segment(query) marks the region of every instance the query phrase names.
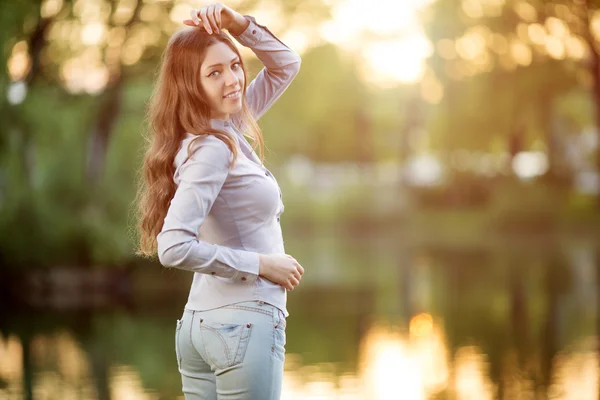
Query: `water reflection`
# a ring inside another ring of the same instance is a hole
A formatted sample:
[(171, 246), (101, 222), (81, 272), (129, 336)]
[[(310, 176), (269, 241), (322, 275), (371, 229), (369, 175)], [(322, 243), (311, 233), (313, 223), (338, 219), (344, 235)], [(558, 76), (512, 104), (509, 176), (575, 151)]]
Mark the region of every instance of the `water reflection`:
[[(379, 242), (375, 248), (353, 248), (349, 251), (337, 242), (327, 259), (335, 265), (323, 273), (328, 283), (310, 282), (290, 295), (290, 313), (283, 400), (304, 399), (418, 400), (433, 399), (531, 399), (596, 400), (599, 396), (598, 324), (600, 320), (598, 258), (595, 247), (578, 243), (565, 247), (489, 248), (391, 247), (384, 251)], [(70, 313), (3, 308), (0, 321), (0, 399), (160, 399), (182, 398), (172, 345), (174, 326), (186, 296), (179, 281), (172, 283), (178, 295), (158, 308), (156, 298), (139, 295), (127, 310)], [(334, 275), (342, 273), (341, 264), (348, 270), (336, 285)], [(346, 263), (346, 254), (352, 254), (354, 261)], [(307, 245), (304, 241), (295, 244), (299, 249)], [(305, 259), (311, 258), (308, 246)], [(368, 262), (377, 258), (377, 265)]]

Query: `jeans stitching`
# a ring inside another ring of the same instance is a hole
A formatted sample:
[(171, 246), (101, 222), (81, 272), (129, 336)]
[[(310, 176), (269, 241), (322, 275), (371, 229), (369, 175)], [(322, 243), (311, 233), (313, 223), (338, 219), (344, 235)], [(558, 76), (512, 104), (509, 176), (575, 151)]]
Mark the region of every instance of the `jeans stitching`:
[(177, 322), (176, 339), (176, 355), (178, 367), (178, 369), (181, 369), (181, 349), (179, 343), (180, 336), (182, 325), (182, 321), (178, 320)]
[(192, 330), (194, 322), (195, 312), (193, 312), (192, 315), (191, 324), (190, 322), (189, 337), (189, 341), (192, 348), (194, 347), (192, 339)]
[(285, 330), (287, 324), (286, 321), (285, 317), (282, 311), (278, 309), (278, 320), (277, 327), (283, 329), (281, 330)]
[[(198, 311), (186, 309), (185, 310), (193, 315), (197, 312), (208, 312), (217, 310), (221, 309), (232, 308), (261, 313), (271, 316), (274, 314), (273, 311), (259, 309), (254, 307), (239, 305), (235, 304), (231, 304), (225, 306), (214, 309), (206, 310), (202, 311)], [(277, 308), (269, 304), (269, 306), (274, 307), (277, 311), (281, 311)], [(264, 303), (267, 304), (269, 303)]]
[(232, 308), (261, 313), (272, 316), (273, 314), (273, 312), (265, 310), (262, 310), (247, 306), (234, 305), (230, 305), (225, 307), (226, 308)]
[(200, 327), (202, 328), (209, 329), (214, 332), (214, 333), (220, 340), (225, 348), (225, 351), (227, 360), (226, 364), (223, 368), (230, 366), (231, 362), (230, 352), (229, 347), (226, 342), (225, 340), (219, 332), (215, 329), (207, 325), (204, 325)]
[(250, 331), (251, 328), (247, 327), (248, 326), (243, 326), (242, 328), (242, 332), (233, 361), (234, 365), (235, 364), (243, 362), (240, 359), (241, 355), (242, 343), (244, 341), (246, 342), (245, 346), (247, 349), (247, 339), (249, 335)]
[(272, 352), (271, 356), (276, 358), (276, 353), (275, 355), (276, 349), (276, 339), (277, 341), (276, 334), (276, 330), (275, 326), (277, 326), (275, 313), (273, 313), (273, 317), (272, 322), (273, 328), (272, 333), (273, 331), (272, 337), (273, 341), (272, 342)]
[[(282, 316), (281, 318), (282, 313), (277, 313), (277, 317), (273, 313), (273, 327), (274, 325), (273, 334), (273, 339), (272, 356), (279, 360), (278, 354), (276, 354), (278, 350), (278, 346), (279, 336), (284, 334), (285, 330), (283, 325), (282, 327)], [(284, 349), (283, 359), (285, 359), (285, 347), (282, 341), (281, 345)], [(281, 329), (281, 333), (277, 332)]]

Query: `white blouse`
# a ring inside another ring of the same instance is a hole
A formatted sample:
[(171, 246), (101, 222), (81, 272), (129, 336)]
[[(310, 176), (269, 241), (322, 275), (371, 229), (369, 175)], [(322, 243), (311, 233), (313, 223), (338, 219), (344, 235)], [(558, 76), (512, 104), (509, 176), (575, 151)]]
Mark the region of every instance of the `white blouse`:
[[(206, 310), (244, 301), (255, 300), (263, 301), (278, 307), (288, 316), (286, 306), (287, 294), (286, 289), (258, 275), (259, 271), (259, 254), (285, 253), (279, 217), (284, 209), (280, 188), (274, 176), (265, 168), (240, 131), (240, 115), (232, 115), (230, 121), (211, 119), (212, 127), (230, 132), (238, 145), (238, 157), (233, 168), (228, 167), (233, 155), (225, 143), (213, 136), (207, 135), (195, 141), (189, 159), (187, 147), (196, 136), (187, 133), (175, 158), (174, 180), (178, 187), (169, 207), (162, 229), (158, 236), (158, 256), (162, 265), (193, 271), (195, 275), (185, 309)], [(283, 93), (299, 71), (301, 60), (297, 54), (278, 39), (265, 27), (257, 24), (253, 17), (245, 16), (251, 23), (240, 36), (232, 36), (241, 44), (251, 49), (265, 66), (247, 87), (246, 100), (254, 117), (258, 120)]]

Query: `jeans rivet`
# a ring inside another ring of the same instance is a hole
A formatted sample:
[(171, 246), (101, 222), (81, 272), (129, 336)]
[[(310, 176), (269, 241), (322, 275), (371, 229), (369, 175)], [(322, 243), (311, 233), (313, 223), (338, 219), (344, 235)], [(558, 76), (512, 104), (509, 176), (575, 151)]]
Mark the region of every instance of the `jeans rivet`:
[(247, 328), (249, 328), (253, 325), (250, 323), (249, 323), (247, 324)]
[(276, 324), (275, 327), (276, 329), (278, 326), (278, 324)]
[(200, 323), (204, 322), (203, 321), (203, 319), (200, 319)]
[(275, 347), (272, 347), (272, 351), (273, 353), (275, 349), (273, 348)]

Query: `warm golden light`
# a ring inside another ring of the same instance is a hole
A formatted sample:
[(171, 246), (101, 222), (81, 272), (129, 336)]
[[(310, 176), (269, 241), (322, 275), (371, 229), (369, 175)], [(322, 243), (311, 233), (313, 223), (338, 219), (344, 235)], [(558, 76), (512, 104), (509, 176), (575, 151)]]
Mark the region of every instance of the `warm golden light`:
[(469, 17), (475, 19), (483, 17), (484, 13), (483, 12), (483, 6), (480, 1), (470, 0), (462, 0), (462, 9), (465, 14)]
[(597, 11), (593, 12), (590, 18), (590, 29), (592, 34), (596, 40), (600, 40), (600, 11)]
[(23, 351), (22, 346), (19, 340), (16, 336), (12, 336), (5, 337), (0, 333), (0, 377), (9, 382), (15, 380), (21, 379), (22, 375), (22, 353)]
[(171, 10), (169, 17), (172, 22), (179, 24), (181, 24), (183, 20), (190, 18), (190, 10), (194, 8), (198, 8), (200, 7), (192, 3), (182, 2), (178, 2)]
[(7, 64), (8, 70), (11, 80), (16, 81), (24, 79), (29, 72), (31, 67), (31, 59), (29, 55), (27, 42), (21, 41), (14, 45), (12, 52)]
[(534, 22), (537, 18), (537, 12), (534, 6), (529, 3), (525, 1), (518, 1), (513, 6), (514, 11), (518, 14), (521, 19), (528, 22)]
[(599, 393), (598, 389), (600, 382), (598, 374), (598, 366), (599, 358), (595, 348), (596, 344), (592, 337), (587, 343), (583, 343), (583, 349), (577, 350), (571, 353), (558, 353), (553, 361), (554, 383), (550, 388), (548, 395), (549, 398), (556, 398), (562, 400), (597, 400)]
[(550, 33), (558, 38), (565, 38), (569, 34), (569, 30), (565, 22), (555, 17), (550, 17), (546, 19), (545, 24), (547, 28)]
[(489, 46), (492, 50), (493, 51), (498, 54), (505, 54), (508, 50), (508, 41), (503, 35), (496, 33), (494, 34), (493, 34), (490, 41)]
[(501, 15), (505, 0), (463, 0), (461, 4), (462, 9), (466, 16), (473, 19), (477, 19), (486, 16), (491, 17), (495, 17)]
[(88, 92), (86, 93), (95, 94), (101, 92), (108, 82), (109, 76), (108, 68), (104, 65), (91, 63), (83, 57), (77, 57), (64, 62), (61, 68), (61, 78), (63, 79), (65, 86), (70, 92), (75, 93)]
[(420, 337), (432, 335), (433, 331), (433, 319), (430, 314), (423, 313), (417, 315), (411, 319), (409, 327), (409, 331), (412, 336), (416, 336)]
[[(335, 5), (332, 10), (332, 19), (324, 24), (320, 29), (320, 34), (324, 39), (358, 55), (365, 62), (361, 69), (365, 80), (383, 86), (389, 86), (401, 82), (405, 83), (416, 82), (423, 77), (425, 65), (424, 61), (432, 54), (433, 48), (423, 31), (418, 15), (419, 11), (433, 0), (372, 0), (367, 7), (363, 0), (345, 0)], [(369, 33), (375, 39), (367, 39)]]
[(403, 400), (425, 400), (426, 396), (422, 374), (411, 359), (410, 351), (405, 342), (399, 337), (390, 333), (381, 331), (372, 333), (366, 344), (366, 365), (363, 373), (365, 378), (365, 390), (368, 398), (373, 400), (396, 399), (401, 392)]
[(109, 32), (107, 36), (108, 36), (107, 42), (109, 46), (113, 47), (117, 47), (122, 45), (126, 39), (127, 33), (124, 27), (113, 27)]
[(103, 41), (105, 34), (105, 26), (100, 23), (92, 23), (84, 26), (81, 31), (81, 42), (86, 45), (95, 45), (99, 44)]
[(588, 51), (587, 44), (578, 36), (569, 36), (565, 42), (567, 53), (572, 59), (580, 60), (586, 57)]
[(145, 392), (144, 388), (140, 379), (138, 372), (131, 368), (123, 366), (113, 368), (110, 372), (111, 378), (111, 398), (126, 400), (148, 400), (153, 399), (156, 397)]
[(421, 97), (429, 103), (434, 104), (438, 104), (442, 100), (444, 92), (443, 86), (435, 76), (429, 76), (421, 81)]
[[(159, 16), (161, 12), (161, 9), (159, 5), (155, 4), (146, 4), (141, 8), (140, 15), (140, 20), (147, 22), (152, 22), (156, 20)], [(180, 22), (182, 21), (177, 21)]]
[(565, 46), (563, 42), (558, 38), (554, 36), (549, 36), (546, 41), (545, 45), (548, 53), (552, 58), (560, 60), (560, 59), (564, 59), (565, 55)]
[(437, 51), (441, 57), (448, 60), (452, 60), (456, 58), (456, 54), (455, 45), (453, 41), (449, 39), (442, 39), (438, 41), (436, 47)]
[(459, 56), (464, 59), (469, 60), (474, 60), (477, 58), (482, 56), (486, 51), (486, 43), (485, 39), (481, 33), (476, 31), (469, 31), (456, 41), (456, 50)]
[[(135, 2), (131, 0), (122, 0), (117, 3), (117, 7), (115, 11), (112, 16), (113, 22), (117, 25), (125, 25), (132, 18), (135, 7)], [(192, 4), (187, 6), (188, 11), (188, 15), (185, 17), (189, 17), (189, 9), (193, 8)], [(184, 19), (176, 21), (179, 23)], [(173, 7), (176, 8), (177, 6)]]
[[(109, 3), (101, 0), (78, 0), (74, 2), (73, 9), (73, 14), (77, 17), (84, 26), (91, 23), (100, 22), (106, 23), (109, 17), (112, 13), (112, 8)], [(127, 3), (131, 3), (131, 0), (121, 0), (117, 3), (119, 8)]]
[[(418, 55), (418, 52), (428, 47), (416, 36), (413, 40), (397, 40), (377, 43), (370, 46), (366, 49), (366, 66), (365, 77), (372, 82), (377, 83), (382, 86), (392, 86), (398, 82), (402, 82), (406, 83), (415, 82), (421, 79), (424, 72), (422, 60), (427, 57), (427, 54)], [(409, 58), (408, 54), (418, 56)]]
[(458, 399), (476, 399), (481, 400), (494, 399), (495, 387), (489, 380), (489, 367), (485, 356), (473, 346), (467, 346), (459, 349), (456, 354), (456, 359), (454, 369), (455, 391)]
[(506, 54), (500, 57), (499, 58), (499, 65), (504, 69), (508, 71), (512, 71), (516, 69), (518, 65), (514, 59), (511, 54)]
[(547, 34), (545, 29), (543, 25), (536, 23), (529, 25), (528, 30), (529, 37), (532, 43), (539, 45), (544, 45), (546, 41)]
[(409, 324), (410, 338), (381, 326), (372, 328), (363, 341), (361, 356), (361, 375), (364, 389), (363, 398), (376, 400), (401, 398), (408, 400), (424, 400), (441, 391), (447, 386), (448, 376), (447, 360), (443, 336), (430, 315), (424, 313), (413, 317)]
[(42, 4), (40, 10), (40, 16), (43, 18), (52, 18), (62, 9), (63, 5), (63, 0), (45, 0)]
[(518, 40), (512, 40), (510, 47), (512, 56), (517, 63), (522, 66), (527, 66), (531, 64), (532, 60), (532, 52), (529, 46), (522, 42)]
[(133, 40), (129, 40), (125, 45), (121, 54), (122, 61), (124, 65), (133, 65), (139, 61), (143, 53), (143, 46), (138, 42)]

